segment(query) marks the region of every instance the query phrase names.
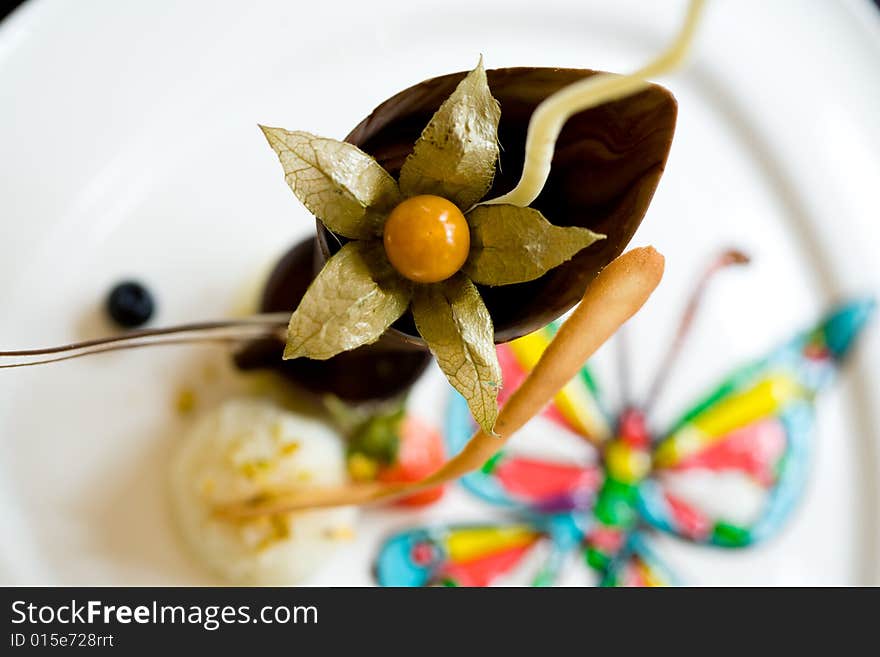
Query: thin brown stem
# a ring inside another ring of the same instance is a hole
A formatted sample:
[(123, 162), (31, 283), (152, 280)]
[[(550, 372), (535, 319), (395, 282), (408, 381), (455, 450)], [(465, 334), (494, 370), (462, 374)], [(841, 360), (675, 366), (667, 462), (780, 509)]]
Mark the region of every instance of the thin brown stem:
[(151, 346), (203, 343), (232, 343), (270, 336), (277, 336), (283, 339), (289, 315), (285, 313), (255, 315), (239, 319), (194, 323), (156, 329), (136, 330), (120, 335), (43, 348), (8, 351), (0, 351), (0, 369), (23, 367), (45, 364), (113, 351)]
[(736, 249), (728, 249), (715, 258), (700, 276), (690, 296), (672, 342), (663, 359), (653, 379), (642, 408), (645, 414), (654, 406), (662, 391), (689, 335), (696, 315), (702, 303), (707, 287), (717, 273), (732, 265), (741, 265), (750, 263), (750, 256)]

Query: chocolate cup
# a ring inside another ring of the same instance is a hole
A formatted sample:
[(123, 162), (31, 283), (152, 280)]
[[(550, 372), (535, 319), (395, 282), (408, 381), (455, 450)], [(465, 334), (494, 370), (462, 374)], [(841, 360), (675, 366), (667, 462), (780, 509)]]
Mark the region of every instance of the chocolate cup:
[[(677, 105), (672, 95), (661, 86), (651, 85), (641, 93), (576, 114), (568, 120), (557, 141), (551, 172), (543, 191), (532, 205), (556, 225), (585, 227), (608, 236), (533, 282), (497, 287), (478, 286), (493, 319), (496, 343), (506, 342), (539, 329), (575, 305), (597, 273), (623, 251), (641, 222), (664, 169), (674, 133)], [(273, 339), (252, 342), (234, 356), (240, 369), (272, 369), (314, 393), (330, 392), (351, 402), (387, 399), (404, 394), (420, 376), (431, 359), (415, 328), (411, 314), (407, 313), (375, 343), (318, 362), (306, 358), (282, 361), (283, 342)], [(571, 83), (598, 73), (590, 70), (535, 68), (512, 68), (487, 71), (489, 85), (502, 110), (498, 136), (503, 150), (489, 197), (503, 194), (514, 187), (521, 174), (527, 126), (533, 111), (549, 95)], [(380, 105), (345, 138), (370, 154), (395, 177), (430, 118), (466, 74), (462, 72), (428, 80), (402, 91)], [(293, 312), (317, 272), (346, 240), (317, 223), (317, 237), (297, 244), (280, 260), (265, 286), (261, 307), (264, 312)]]
[[(331, 393), (349, 402), (365, 402), (389, 399), (405, 394), (425, 370), (431, 359), (430, 353), (422, 348), (406, 345), (402, 347), (399, 340), (384, 336), (377, 342), (321, 361), (304, 358), (283, 361), (284, 341), (272, 338), (252, 341), (234, 355), (234, 362), (240, 370), (269, 369), (315, 394)], [(288, 312), (297, 307), (306, 290), (323, 263), (314, 238), (309, 238), (295, 245), (281, 258), (266, 283), (260, 304), (261, 312)]]
[[(585, 227), (608, 236), (535, 281), (499, 287), (478, 286), (493, 319), (496, 343), (506, 342), (539, 329), (574, 306), (596, 274), (623, 251), (642, 221), (666, 163), (673, 137), (678, 104), (669, 91), (655, 84), (640, 93), (575, 114), (568, 120), (557, 141), (551, 173), (540, 196), (531, 204), (556, 225)], [(490, 88), (501, 107), (499, 138), (502, 149), (497, 173), (488, 198), (512, 190), (521, 175), (528, 121), (538, 104), (564, 86), (600, 72), (588, 70), (543, 68), (511, 68), (486, 71)], [(463, 72), (434, 78), (404, 90), (381, 104), (345, 138), (374, 157), (395, 178), (429, 119), (467, 73)], [(408, 312), (386, 334), (401, 344), (423, 344)], [(318, 244), (323, 261), (335, 253), (346, 239), (333, 235), (318, 221)]]

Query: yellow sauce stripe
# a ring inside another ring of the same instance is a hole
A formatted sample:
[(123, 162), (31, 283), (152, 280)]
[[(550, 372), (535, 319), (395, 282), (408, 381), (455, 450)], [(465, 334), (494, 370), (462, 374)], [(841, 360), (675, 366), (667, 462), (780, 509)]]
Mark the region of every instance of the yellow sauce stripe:
[(803, 396), (804, 390), (792, 377), (784, 374), (775, 374), (760, 380), (754, 386), (743, 392), (729, 396), (704, 411), (658, 446), (655, 456), (655, 464), (659, 467), (671, 467), (684, 458), (725, 437), (730, 432), (772, 415), (792, 400)]
[(640, 573), (642, 580), (647, 587), (661, 587), (665, 585), (663, 581), (646, 562), (639, 560), (636, 565), (636, 566)]
[[(554, 398), (554, 403), (559, 411), (576, 431), (586, 436), (603, 440), (610, 436), (610, 428), (594, 396), (582, 379), (577, 377), (564, 386)], [(526, 371), (531, 371), (552, 339), (547, 330), (543, 329), (508, 343), (519, 365)]]
[(480, 527), (455, 529), (449, 533), (445, 540), (445, 547), (450, 559), (455, 562), (464, 562), (479, 558), (503, 550), (529, 545), (540, 537), (539, 533), (525, 526), (509, 526), (507, 527)]

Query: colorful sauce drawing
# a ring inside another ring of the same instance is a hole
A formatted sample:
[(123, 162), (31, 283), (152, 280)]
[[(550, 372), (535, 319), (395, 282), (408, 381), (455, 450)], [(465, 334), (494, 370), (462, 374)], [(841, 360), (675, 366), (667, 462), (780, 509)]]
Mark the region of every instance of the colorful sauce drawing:
[[(646, 586), (674, 584), (677, 580), (651, 551), (648, 534), (659, 530), (692, 542), (735, 549), (763, 540), (778, 530), (799, 498), (805, 478), (815, 398), (828, 384), (873, 312), (876, 303), (869, 299), (856, 299), (834, 308), (809, 331), (800, 333), (765, 356), (734, 371), (660, 435), (652, 435), (645, 419), (679, 350), (709, 276), (726, 265), (747, 260), (731, 251), (713, 264), (694, 293), (676, 339), (644, 404), (632, 404), (613, 416), (606, 411), (596, 382), (588, 367), (559, 393), (542, 416), (570, 434), (587, 440), (596, 454), (590, 463), (562, 462), (506, 450), (460, 481), (479, 498), (514, 514), (514, 520), (479, 526), (455, 525), (411, 529), (390, 537), (381, 548), (375, 567), (378, 582), (385, 586), (490, 585), (517, 567), (539, 545), (545, 546), (530, 582), (534, 585), (553, 585), (568, 554), (578, 549), (602, 586)], [(734, 473), (751, 481), (762, 493), (761, 509), (746, 522), (709, 511), (673, 490), (668, 475), (698, 471)], [(507, 393), (515, 388), (545, 349), (555, 330), (553, 325), (498, 348)], [(454, 396), (447, 416), (447, 440), (452, 454), (460, 450), (475, 428), (463, 399)]]

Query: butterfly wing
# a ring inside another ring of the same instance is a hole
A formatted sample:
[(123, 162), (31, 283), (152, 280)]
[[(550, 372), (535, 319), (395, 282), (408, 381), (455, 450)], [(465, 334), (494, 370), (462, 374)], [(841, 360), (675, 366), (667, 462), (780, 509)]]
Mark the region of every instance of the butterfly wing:
[[(741, 368), (675, 423), (669, 434), (656, 445), (654, 452), (655, 476), (640, 485), (640, 506), (645, 519), (653, 526), (693, 541), (728, 547), (744, 546), (762, 540), (779, 528), (799, 498), (806, 475), (808, 446), (814, 418), (814, 398), (827, 386), (873, 310), (874, 302), (865, 300), (848, 303), (832, 311), (812, 329), (798, 335), (765, 358)], [(728, 499), (752, 500), (751, 508), (717, 510), (721, 504), (711, 496), (724, 491), (687, 491), (702, 479), (719, 486), (743, 485)]]
[[(555, 440), (561, 440), (578, 449), (596, 453), (583, 438), (598, 441), (604, 440), (610, 433), (610, 422), (602, 407), (597, 386), (589, 370), (585, 369), (560, 392), (539, 418), (530, 423), (512, 442), (510, 446), (497, 454), (479, 470), (463, 477), (462, 482), (466, 489), (482, 499), (498, 506), (534, 509), (550, 512), (558, 512), (588, 506), (601, 482), (602, 474), (597, 464), (590, 462), (590, 455), (566, 449), (555, 453), (545, 448)], [(497, 351), (502, 368), (504, 385), (498, 402), (503, 404), (535, 364), (552, 338), (554, 327), (548, 327), (510, 343), (498, 346)], [(449, 403), (445, 428), (449, 452), (454, 454), (461, 450), (476, 428), (463, 398), (454, 392)]]
[(438, 526), (412, 529), (395, 534), (384, 542), (377, 557), (374, 569), (377, 581), (381, 586), (427, 586), (436, 585), (482, 587), (498, 583), (519, 568), (532, 557), (537, 557), (539, 563), (530, 583), (537, 585), (549, 585), (555, 581), (564, 555), (580, 542), (582, 531), (571, 516), (561, 516), (550, 520), (543, 518), (534, 523), (528, 521), (488, 524)]

